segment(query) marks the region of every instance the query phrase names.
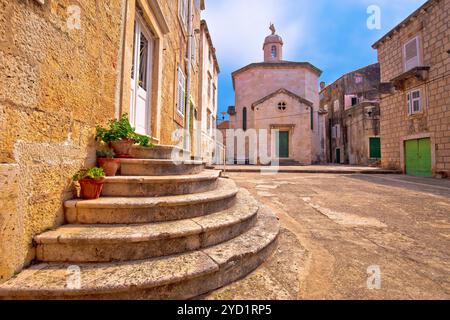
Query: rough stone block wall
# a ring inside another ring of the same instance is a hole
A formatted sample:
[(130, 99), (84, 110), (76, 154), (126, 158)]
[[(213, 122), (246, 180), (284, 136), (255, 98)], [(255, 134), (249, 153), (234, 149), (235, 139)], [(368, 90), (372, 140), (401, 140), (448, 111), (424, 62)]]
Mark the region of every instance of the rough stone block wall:
[[(357, 144), (350, 146), (350, 140), (359, 140), (360, 137), (352, 137), (347, 135), (347, 132), (351, 134), (358, 132), (358, 126), (345, 128), (352, 123), (358, 124), (358, 122), (347, 121), (347, 115), (345, 105), (345, 95), (357, 95), (365, 100), (372, 101), (378, 101), (380, 97), (378, 88), (380, 83), (380, 65), (376, 63), (348, 73), (344, 75), (331, 84), (326, 87), (321, 91), (320, 108), (328, 110), (328, 119), (331, 119), (331, 126), (340, 125), (341, 129), (341, 134), (339, 138), (335, 139), (331, 137), (330, 132), (329, 123), (326, 124), (327, 158), (334, 162), (336, 161), (336, 148), (341, 148), (341, 159), (346, 163), (352, 163), (355, 154), (366, 154), (367, 147), (363, 144)], [(358, 158), (362, 160), (354, 164), (368, 165), (368, 159)], [(339, 109), (334, 111), (334, 101), (339, 101)], [(358, 83), (355, 81), (357, 75), (362, 76), (363, 80)], [(378, 135), (372, 130), (366, 134), (370, 136)], [(379, 110), (375, 110), (377, 114)]]
[[(387, 82), (404, 72), (403, 65), (403, 44), (416, 35), (420, 36), (423, 65), (431, 67), (428, 78), (425, 82), (410, 80), (405, 83), (404, 90), (399, 90), (389, 95), (382, 95), (381, 107), (382, 167), (404, 170), (402, 162), (403, 145), (403, 139), (423, 134), (431, 136), (435, 155), (433, 171), (450, 170), (450, 55), (448, 51), (450, 47), (450, 0), (433, 1), (432, 6), (420, 14), (418, 18), (401, 28), (392, 38), (381, 43), (378, 48), (379, 61), (381, 66), (382, 82)], [(407, 92), (413, 88), (420, 88), (423, 93), (424, 108), (422, 114), (409, 116), (407, 106)]]
[[(64, 222), (63, 201), (72, 198), (71, 176), (81, 167), (93, 165), (95, 161), (94, 126), (114, 117), (119, 54), (123, 5), (125, 1), (61, 0), (46, 1), (42, 6), (38, 1), (0, 0), (0, 191), (0, 282), (4, 281), (33, 259), (32, 242), (33, 236)], [(80, 7), (80, 29), (69, 29), (67, 22), (73, 15), (68, 9), (71, 4)]]
[[(164, 39), (164, 45), (162, 85), (161, 98), (161, 144), (174, 144), (172, 137), (173, 131), (184, 127), (184, 119), (176, 114), (176, 94), (177, 66), (180, 64), (186, 76), (187, 72), (187, 66), (185, 62), (188, 36), (182, 26), (178, 13), (178, 0), (169, 1), (165, 0), (158, 0), (158, 1), (168, 25), (170, 32)], [(195, 107), (199, 108), (199, 66), (197, 62), (192, 68), (191, 94)], [(200, 12), (195, 7), (193, 10), (193, 29), (200, 29)], [(196, 56), (196, 60), (200, 62), (199, 47), (197, 44)]]

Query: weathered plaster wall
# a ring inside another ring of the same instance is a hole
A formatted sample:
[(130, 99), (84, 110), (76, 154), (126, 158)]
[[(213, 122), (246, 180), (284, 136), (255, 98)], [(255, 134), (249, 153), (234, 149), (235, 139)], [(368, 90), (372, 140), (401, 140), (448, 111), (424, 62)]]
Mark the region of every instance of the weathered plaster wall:
[(370, 160), (369, 139), (372, 137), (379, 137), (380, 131), (380, 111), (379, 104), (363, 103), (351, 108), (345, 112), (345, 127), (347, 131), (346, 135), (348, 141), (346, 146), (347, 148), (346, 152), (349, 160), (349, 164), (354, 165), (367, 165), (376, 160), (374, 159)]
[[(346, 163), (351, 163), (351, 156), (349, 152), (352, 148), (355, 154), (360, 154), (365, 153), (365, 149), (356, 150), (356, 145), (349, 149), (349, 141), (351, 137), (347, 136), (347, 132), (352, 132), (357, 129), (350, 128), (346, 129), (348, 125), (353, 123), (357, 124), (357, 122), (347, 121), (347, 115), (346, 110), (350, 109), (347, 103), (349, 99), (347, 96), (352, 95), (358, 96), (359, 102), (368, 101), (379, 101), (380, 97), (379, 89), (380, 79), (380, 65), (376, 63), (348, 73), (342, 76), (334, 82), (325, 87), (320, 93), (320, 108), (328, 112), (327, 122), (324, 128), (326, 136), (326, 158), (328, 162), (336, 162), (336, 148), (340, 148), (341, 152), (341, 162)], [(331, 127), (339, 124), (341, 135), (335, 138), (331, 134)], [(366, 165), (369, 162), (363, 161), (355, 164)], [(335, 109), (334, 104), (336, 100), (339, 106)], [(376, 135), (373, 131), (371, 134)]]
[[(33, 236), (64, 222), (62, 202), (73, 197), (70, 178), (80, 167), (95, 164), (94, 125), (114, 117), (120, 41), (121, 20), (123, 1), (61, 0), (45, 1), (45, 5), (41, 5), (36, 1), (0, 0), (0, 209), (0, 282), (4, 281), (18, 271), (33, 258), (32, 243)], [(68, 9), (69, 5), (76, 5), (80, 7), (81, 29), (69, 29), (67, 23), (70, 16)]]

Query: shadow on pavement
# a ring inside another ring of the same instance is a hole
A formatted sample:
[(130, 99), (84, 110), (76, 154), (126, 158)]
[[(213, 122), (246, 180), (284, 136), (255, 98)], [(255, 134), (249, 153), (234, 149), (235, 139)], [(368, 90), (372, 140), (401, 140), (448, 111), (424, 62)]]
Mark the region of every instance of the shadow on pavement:
[(445, 197), (450, 198), (450, 179), (441, 179), (417, 177), (414, 177), (402, 175), (374, 175), (355, 174), (346, 177), (349, 178), (390, 187), (396, 187), (413, 191), (426, 193)]

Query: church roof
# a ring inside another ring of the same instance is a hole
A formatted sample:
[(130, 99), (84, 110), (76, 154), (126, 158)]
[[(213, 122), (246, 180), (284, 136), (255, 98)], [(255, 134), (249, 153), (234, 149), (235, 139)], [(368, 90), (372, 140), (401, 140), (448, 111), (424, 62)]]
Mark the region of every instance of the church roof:
[(280, 88), (280, 89), (255, 102), (252, 105), (252, 109), (277, 95), (281, 94), (285, 94), (299, 101), (299, 102), (311, 107), (313, 106), (313, 102), (310, 101), (293, 93), (290, 91), (283, 88)]
[(233, 82), (233, 86), (235, 89), (235, 76), (250, 69), (257, 68), (265, 68), (269, 69), (284, 68), (306, 68), (319, 76), (322, 74), (322, 70), (321, 70), (308, 62), (295, 62), (283, 60), (279, 62), (267, 62), (253, 63), (246, 66), (233, 72), (232, 74)]

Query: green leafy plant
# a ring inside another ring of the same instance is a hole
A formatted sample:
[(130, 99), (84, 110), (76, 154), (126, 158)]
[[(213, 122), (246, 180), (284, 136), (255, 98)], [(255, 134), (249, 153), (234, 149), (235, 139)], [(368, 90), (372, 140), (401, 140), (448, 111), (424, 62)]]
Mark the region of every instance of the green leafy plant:
[(96, 153), (97, 157), (100, 158), (106, 158), (111, 159), (115, 157), (115, 153), (114, 151), (110, 149), (105, 149), (107, 150), (98, 150)]
[(136, 133), (134, 128), (130, 124), (128, 115), (124, 113), (119, 120), (115, 119), (108, 121), (108, 127), (106, 128), (99, 126), (96, 127), (96, 137), (97, 141), (102, 141), (106, 143), (127, 139), (131, 140), (135, 143), (140, 145), (144, 147), (152, 147), (150, 140), (147, 136), (144, 136)]
[(77, 172), (73, 177), (73, 181), (77, 182), (83, 179), (92, 179), (94, 180), (105, 177), (105, 173), (102, 168), (95, 167), (93, 168), (87, 169), (83, 169)]

